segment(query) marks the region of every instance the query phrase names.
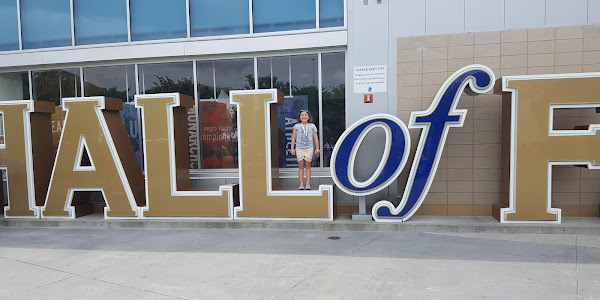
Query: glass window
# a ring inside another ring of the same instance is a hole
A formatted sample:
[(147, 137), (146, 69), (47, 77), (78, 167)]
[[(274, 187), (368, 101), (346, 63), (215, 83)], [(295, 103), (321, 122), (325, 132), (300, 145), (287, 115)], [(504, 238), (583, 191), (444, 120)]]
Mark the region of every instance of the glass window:
[(190, 0), (190, 8), (191, 36), (196, 37), (222, 35), (240, 34), (249, 33), (249, 0)]
[[(285, 95), (284, 104), (278, 106), (278, 123), (279, 155), (279, 167), (284, 168), (286, 167), (293, 168), (298, 166), (295, 156), (289, 153), (292, 130), (293, 126), (296, 122), (299, 111), (306, 108), (310, 111), (313, 123), (319, 128), (319, 102), (318, 79), (318, 56), (314, 54), (306, 55), (262, 58), (258, 58), (259, 88), (274, 88), (283, 91)], [(320, 166), (320, 161), (316, 158), (313, 162), (313, 166)]]
[(52, 1), (44, 0), (20, 0), (22, 36), (23, 49), (30, 49), (52, 47), (68, 46), (72, 45), (71, 30), (70, 0), (56, 0)]
[(344, 0), (320, 0), (319, 5), (320, 24), (320, 28), (343, 26), (344, 24)]
[(197, 62), (197, 66), (196, 68), (197, 72), (198, 90), (198, 99), (216, 99), (215, 86), (214, 62)]
[(237, 60), (225, 60), (210, 62), (197, 62), (198, 93), (200, 98), (199, 105), (199, 110), (202, 162), (202, 169), (227, 168), (238, 168), (237, 125), (237, 114), (236, 107), (230, 104), (229, 94), (231, 90), (255, 89), (254, 76), (254, 64), (253, 59), (239, 59)]
[(120, 0), (106, 0), (102, 1), (90, 0), (74, 0), (75, 43), (77, 45), (97, 44), (101, 43), (128, 42), (127, 27), (127, 20), (126, 1)]
[(186, 0), (173, 0), (169, 1), (159, 0), (130, 0), (131, 28), (131, 35), (132, 41), (153, 40), (161, 39), (182, 38), (187, 37), (187, 25)]
[(237, 116), (235, 107), (229, 103), (229, 99), (214, 99), (210, 100), (199, 101), (199, 110), (201, 145), (201, 167), (205, 169), (234, 168), (238, 168), (237, 137)]
[[(13, 73), (0, 73), (0, 101), (15, 100), (30, 100), (29, 91), (29, 85), (28, 72), (15, 72)], [(2, 113), (0, 113), (0, 144), (4, 144), (4, 135), (3, 118)]]
[[(145, 94), (166, 93), (177, 92), (184, 95), (194, 96), (193, 71), (193, 62), (178, 62), (174, 63), (166, 63), (138, 65), (138, 70), (140, 78), (139, 86), (141, 92)], [(197, 169), (199, 165), (199, 156), (198, 127), (196, 107), (195, 106), (187, 110), (188, 130), (189, 155), (190, 169)]]
[(253, 0), (253, 14), (254, 32), (257, 33), (316, 28), (316, 15), (315, 0)]
[(290, 91), (290, 57), (273, 57), (271, 66), (272, 76), (272, 88), (280, 90), (286, 95), (291, 95)]
[(0, 1), (0, 27), (3, 30), (0, 30), (0, 51), (15, 50), (19, 50), (18, 22), (17, 15), (18, 13), (16, 5), (17, 1)]
[(29, 83), (28, 72), (15, 72), (13, 73), (0, 73), (0, 101), (7, 100), (30, 100), (29, 89)]
[(79, 69), (61, 69), (57, 70), (32, 71), (33, 97), (34, 100), (54, 102), (56, 106), (61, 106), (61, 99), (64, 97), (76, 97), (81, 96), (81, 93)]
[(84, 68), (84, 96), (103, 96), (120, 99), (126, 102), (132, 102), (135, 94), (135, 74), (134, 65), (124, 65), (120, 66), (116, 66), (96, 67)]
[(257, 65), (258, 63), (259, 84), (259, 88), (274, 88), (283, 92), (286, 97), (290, 95), (290, 56), (284, 56), (282, 57), (276, 57), (258, 58)]
[[(33, 95), (32, 99), (36, 100), (53, 102), (57, 106), (61, 106), (61, 98), (66, 97), (77, 97), (81, 96), (80, 76), (79, 69), (61, 69), (55, 70), (32, 71), (32, 83)], [(51, 114), (52, 129), (51, 127), (54, 149), (55, 152), (58, 147), (66, 114), (61, 107), (56, 107), (55, 113)]]
[[(314, 54), (307, 55), (291, 56), (291, 89), (292, 99), (296, 100), (299, 99), (307, 104), (308, 109), (312, 118), (312, 122), (317, 127), (320, 132), (321, 129), (319, 123), (319, 106), (318, 73), (318, 56)], [(313, 167), (319, 167), (320, 163), (319, 159), (313, 159), (312, 164)], [(299, 104), (298, 106), (298, 112), (294, 111), (295, 116), (291, 116), (297, 118), (297, 114), (299, 111)]]
[[(278, 106), (279, 168), (294, 168), (298, 166), (296, 159), (289, 151), (293, 126), (301, 109), (309, 109), (314, 124), (323, 132), (318, 135), (324, 139), (319, 141), (322, 152), (323, 161), (319, 159), (313, 159), (313, 166), (318, 167), (322, 165), (329, 168), (332, 151), (337, 140), (345, 128), (345, 52), (322, 54), (321, 68), (323, 89), (319, 91), (318, 86), (319, 79), (318, 75), (319, 63), (317, 54), (277, 57), (258, 58), (258, 82), (259, 88), (276, 88), (285, 92), (284, 104)], [(319, 119), (319, 92), (322, 93), (323, 123), (323, 128), (320, 128)]]
[(123, 121), (136, 157), (141, 168), (143, 169), (143, 154), (141, 140), (141, 119), (139, 115), (139, 109), (136, 109), (133, 101), (135, 93), (135, 69), (134, 65), (123, 65), (119, 66), (114, 66), (92, 67), (83, 69), (84, 83), (84, 96), (102, 96), (120, 99), (125, 102), (123, 108), (120, 112)]
[(308, 108), (308, 98), (304, 96), (294, 97), (290, 97), (290, 71), (291, 57), (286, 56), (282, 57), (274, 57), (258, 58), (257, 62), (259, 81), (259, 88), (274, 88), (283, 92), (285, 96), (284, 104), (278, 106), (278, 137), (279, 159), (279, 167), (298, 167), (297, 161), (294, 156), (289, 153), (293, 125), (295, 124), (299, 110)]
[(323, 165), (329, 167), (334, 145), (345, 129), (345, 52), (337, 53), (322, 53), (322, 92), (323, 124), (323, 136), (322, 147)]
[(258, 89), (268, 89), (272, 88), (271, 75), (271, 58), (257, 58), (258, 81)]
[(140, 90), (145, 94), (163, 93), (178, 92), (190, 96), (194, 96), (193, 87), (193, 62), (178, 62), (176, 63), (166, 63), (139, 65), (140, 81)]
[[(255, 88), (254, 75), (254, 64), (253, 59), (241, 59), (239, 60), (227, 60), (215, 61), (215, 80), (216, 88), (218, 92), (217, 99), (224, 97), (222, 96), (229, 98), (229, 90), (246, 90)], [(223, 95), (220, 93), (226, 93)]]
[(142, 170), (144, 169), (143, 156), (144, 158), (143, 149), (143, 143), (141, 131), (141, 109), (136, 108), (134, 102), (127, 102), (123, 104), (123, 108), (120, 112), (121, 117), (123, 121), (131, 144), (135, 155), (139, 165)]

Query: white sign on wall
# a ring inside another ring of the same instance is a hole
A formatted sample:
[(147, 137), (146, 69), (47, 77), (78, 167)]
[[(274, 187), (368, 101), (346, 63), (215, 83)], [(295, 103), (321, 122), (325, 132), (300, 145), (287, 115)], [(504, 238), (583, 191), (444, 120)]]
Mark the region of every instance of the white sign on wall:
[(370, 66), (358, 66), (354, 68), (354, 93), (361, 93), (363, 94), (370, 93), (387, 92), (387, 76), (386, 65), (374, 65)]

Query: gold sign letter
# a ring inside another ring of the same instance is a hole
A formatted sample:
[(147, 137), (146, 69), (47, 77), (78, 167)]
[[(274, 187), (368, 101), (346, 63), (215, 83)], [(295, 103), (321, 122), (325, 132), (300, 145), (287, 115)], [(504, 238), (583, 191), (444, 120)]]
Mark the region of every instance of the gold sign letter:
[(553, 109), (558, 108), (578, 108), (599, 106), (600, 100), (600, 77), (596, 74), (582, 74), (578, 77), (557, 75), (553, 76), (514, 76), (503, 78), (503, 92), (511, 92), (511, 138), (509, 207), (500, 209), (500, 222), (541, 222), (560, 223), (561, 219), (560, 209), (551, 208), (551, 182), (553, 165), (586, 165), (590, 168), (597, 168), (600, 161), (600, 137), (596, 133), (600, 125), (591, 125), (588, 130), (553, 130)]
[[(14, 217), (28, 217), (39, 218), (39, 206), (43, 205), (47, 189), (53, 158), (52, 144), (50, 128), (50, 114), (54, 112), (54, 105), (51, 103), (28, 100), (0, 102), (0, 111), (3, 116), (5, 133), (4, 138), (4, 144), (0, 145), (0, 169), (6, 170), (7, 174), (8, 196), (8, 206), (4, 208), (4, 213), (7, 218)], [(3, 203), (4, 194), (2, 185), (0, 185), (0, 203)]]
[(208, 217), (226, 219), (232, 219), (234, 187), (230, 185), (219, 186), (219, 191), (189, 191), (189, 164), (187, 118), (186, 108), (193, 107), (194, 100), (190, 96), (175, 94), (135, 95), (136, 107), (142, 109), (143, 138), (145, 158), (146, 182), (147, 191), (146, 195), (148, 206), (142, 212), (144, 218), (155, 217)]
[(318, 219), (333, 220), (333, 185), (320, 185), (318, 190), (312, 191), (279, 191), (273, 190), (273, 180), (277, 180), (277, 118), (277, 112), (276, 103), (283, 103), (283, 93), (273, 90), (235, 91), (230, 92), (231, 102), (238, 105), (238, 120), (237, 125), (239, 136), (238, 141), (240, 173), (241, 206), (236, 208), (236, 218), (268, 218), (289, 219), (293, 218)]
[[(75, 218), (77, 205), (74, 201), (74, 192), (102, 191), (106, 204), (104, 213), (106, 218), (139, 218), (139, 206), (144, 206), (144, 194), (143, 177), (125, 128), (119, 112), (123, 107), (121, 100), (101, 97), (87, 97), (85, 98), (63, 98), (62, 103), (63, 108), (66, 112), (65, 121), (58, 149), (45, 205), (42, 210), (42, 217), (62, 217)], [(86, 152), (91, 165), (83, 165), (82, 160)]]

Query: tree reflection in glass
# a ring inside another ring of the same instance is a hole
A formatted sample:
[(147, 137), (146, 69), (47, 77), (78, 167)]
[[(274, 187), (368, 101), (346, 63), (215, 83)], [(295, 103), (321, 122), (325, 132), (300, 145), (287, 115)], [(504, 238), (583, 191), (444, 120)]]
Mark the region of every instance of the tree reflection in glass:
[(253, 59), (239, 59), (235, 60), (205, 61), (198, 62), (196, 67), (197, 71), (199, 103), (200, 129), (202, 144), (202, 169), (227, 168), (238, 168), (238, 152), (237, 141), (238, 135), (236, 106), (230, 104), (229, 94), (231, 90), (254, 89), (254, 63)]
[(135, 94), (135, 76), (134, 65), (123, 65), (121, 66), (116, 66), (96, 67), (84, 68), (83, 72), (84, 76), (84, 96), (102, 96), (120, 99), (125, 102), (132, 102)]

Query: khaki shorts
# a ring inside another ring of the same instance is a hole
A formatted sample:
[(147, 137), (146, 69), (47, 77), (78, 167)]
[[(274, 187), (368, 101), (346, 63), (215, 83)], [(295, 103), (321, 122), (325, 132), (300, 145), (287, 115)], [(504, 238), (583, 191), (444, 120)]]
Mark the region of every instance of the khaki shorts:
[(297, 148), (296, 151), (296, 155), (298, 162), (302, 162), (300, 161), (304, 160), (307, 162), (311, 162), (312, 161), (313, 153), (313, 149), (312, 147), (310, 148)]

